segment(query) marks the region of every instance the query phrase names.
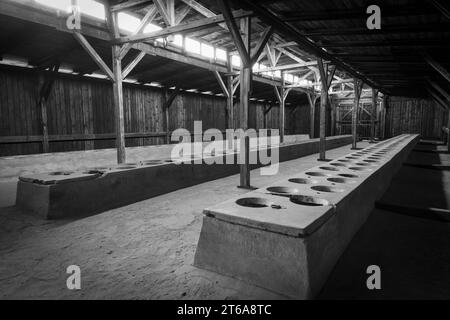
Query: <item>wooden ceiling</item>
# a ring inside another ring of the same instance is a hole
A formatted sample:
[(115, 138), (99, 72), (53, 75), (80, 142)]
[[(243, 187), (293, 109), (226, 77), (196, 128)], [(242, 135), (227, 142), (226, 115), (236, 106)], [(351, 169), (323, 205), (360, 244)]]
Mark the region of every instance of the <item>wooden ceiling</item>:
[[(320, 57), (338, 66), (337, 76), (342, 78), (359, 77), (366, 83), (366, 87), (376, 87), (386, 94), (414, 96), (427, 96), (430, 81), (448, 90), (448, 84), (426, 61), (424, 57), (429, 55), (446, 69), (450, 70), (450, 17), (442, 0), (419, 1), (415, 0), (393, 0), (376, 2), (381, 7), (382, 23), (381, 30), (368, 30), (366, 26), (366, 8), (374, 2), (365, 0), (295, 1), (240, 0), (233, 2), (233, 9), (253, 10), (252, 23), (253, 46), (257, 43), (260, 34), (270, 25), (275, 26), (275, 32), (270, 41), (271, 46), (283, 47), (291, 55), (281, 54), (278, 64), (283, 65), (295, 63), (293, 56), (309, 62)], [(57, 58), (73, 66), (74, 70), (82, 74), (95, 72), (98, 68), (70, 34), (54, 26), (61, 22), (45, 23), (29, 14), (21, 18), (19, 14), (3, 14), (0, 7), (0, 55), (8, 54), (26, 57), (32, 66), (44, 68)], [(183, 59), (173, 59), (169, 56), (147, 55), (131, 73), (130, 77), (141, 82), (158, 82), (167, 87), (179, 85), (184, 89), (195, 89), (220, 93), (221, 89), (209, 68), (186, 63)], [(237, 52), (229, 32), (222, 23), (189, 33), (189, 36), (231, 51)], [(254, 81), (252, 97), (276, 101), (271, 86), (278, 82), (274, 80)], [(111, 61), (110, 42), (95, 35), (94, 31), (87, 38), (105, 61)], [(142, 19), (151, 1), (135, 0), (139, 4), (126, 11)], [(203, 13), (190, 8), (182, 22), (191, 22), (205, 17)], [(220, 13), (215, 0), (197, 0), (201, 5), (216, 14)], [(288, 103), (294, 103), (304, 98), (301, 91), (292, 91), (288, 98)], [(188, 1), (176, 0), (176, 12), (184, 11)], [(90, 26), (93, 30), (104, 30), (105, 25), (98, 22), (92, 22)], [(158, 16), (152, 22), (166, 28), (163, 18)], [(115, 7), (128, 1), (105, 1), (104, 2)], [(131, 61), (135, 50), (124, 58), (124, 65)], [(18, 0), (19, 4), (28, 4), (31, 0)], [(267, 57), (262, 57), (261, 62), (269, 64)], [(169, 47), (160, 49), (170, 51)], [(189, 61), (196, 60), (191, 56)]]

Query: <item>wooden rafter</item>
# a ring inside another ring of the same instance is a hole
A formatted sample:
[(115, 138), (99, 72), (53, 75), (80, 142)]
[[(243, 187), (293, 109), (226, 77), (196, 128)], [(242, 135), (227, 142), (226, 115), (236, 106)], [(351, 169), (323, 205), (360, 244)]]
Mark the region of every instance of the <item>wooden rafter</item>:
[(96, 51), (89, 43), (85, 37), (79, 32), (74, 30), (73, 34), (75, 38), (85, 50), (104, 73), (112, 80), (114, 80), (114, 75), (110, 68), (109, 68), (100, 56)]
[[(222, 15), (216, 15), (216, 16), (208, 18), (201, 19), (169, 27), (153, 32), (145, 34), (140, 34), (128, 36), (120, 37), (115, 39), (114, 43), (118, 44), (131, 43), (142, 42), (164, 37), (175, 34), (183, 34), (198, 30), (224, 21), (225, 17)], [(249, 12), (241, 11), (233, 12), (232, 16), (236, 18), (242, 18), (251, 14)]]
[(176, 12), (176, 16), (175, 25), (176, 25), (180, 24), (190, 11), (191, 9), (191, 7), (187, 5), (184, 5), (184, 7)]
[(427, 81), (432, 88), (433, 88), (443, 96), (444, 96), (447, 101), (450, 102), (450, 94), (445, 90), (438, 84), (430, 79), (427, 79)]
[(428, 87), (427, 90), (431, 96), (440, 107), (445, 111), (449, 109), (449, 107), (442, 99), (439, 95), (432, 90), (432, 88)]
[(236, 17), (232, 13), (229, 4), (226, 0), (217, 0), (218, 4), (220, 8), (224, 19), (226, 24), (227, 25), (235, 44), (237, 48), (241, 59), (244, 66), (251, 66), (251, 59), (248, 50), (248, 45), (245, 44), (242, 38), (241, 33), (236, 23), (235, 19)]
[(129, 75), (129, 74), (144, 57), (145, 57), (146, 53), (142, 51), (136, 55), (136, 56), (125, 68), (122, 72), (122, 77), (125, 78)]
[(450, 19), (450, 8), (441, 0), (428, 0), (447, 18), (448, 19)]
[(310, 66), (315, 66), (317, 65), (317, 61), (312, 61), (308, 62), (300, 63), (285, 65), (281, 65), (267, 68), (263, 70), (257, 71), (260, 72), (265, 72), (280, 71), (284, 71), (297, 69)]
[(214, 75), (216, 78), (219, 84), (224, 95), (224, 96), (228, 98), (230, 95), (226, 86), (224, 82), (219, 73), (220, 72), (214, 71), (213, 70)]
[[(152, 6), (148, 8), (147, 12), (141, 20), (136, 30), (132, 35), (133, 36), (137, 35), (142, 33), (147, 25), (156, 17), (158, 11), (157, 10), (156, 6), (152, 5)], [(120, 58), (123, 59), (129, 51), (130, 50), (132, 45), (131, 43), (126, 43), (128, 44), (124, 44), (120, 50)]]
[(269, 27), (265, 29), (256, 46), (254, 50), (254, 52), (251, 58), (251, 63), (252, 65), (258, 60), (266, 45), (271, 35), (272, 35), (273, 29), (272, 27)]
[(426, 56), (424, 57), (426, 62), (439, 73), (449, 82), (450, 82), (450, 72), (438, 62), (435, 59), (428, 55), (424, 55)]

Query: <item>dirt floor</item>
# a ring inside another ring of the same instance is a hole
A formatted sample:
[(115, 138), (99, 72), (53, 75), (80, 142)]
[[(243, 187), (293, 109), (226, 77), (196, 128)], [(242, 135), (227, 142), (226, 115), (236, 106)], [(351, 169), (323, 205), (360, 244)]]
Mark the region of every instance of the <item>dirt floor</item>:
[[(246, 192), (235, 187), (239, 179), (236, 175), (181, 190), (85, 218), (69, 221), (45, 221), (10, 207), (0, 209), (0, 299), (224, 299), (281, 299), (285, 297), (237, 280), (193, 267), (192, 263), (201, 226), (202, 212), (204, 208)], [(450, 250), (445, 250), (449, 239), (448, 224), (375, 210), (340, 260), (319, 298), (398, 298), (430, 295), (450, 298), (449, 264)], [(276, 180), (286, 178), (293, 174), (317, 165), (317, 154), (282, 163)], [(382, 267), (383, 291), (369, 292), (365, 286), (365, 266), (379, 263)], [(73, 264), (81, 267), (81, 290), (71, 291), (66, 288), (66, 267)], [(450, 199), (448, 191), (444, 195), (442, 189), (445, 185), (450, 191), (448, 172), (442, 171), (433, 183), (444, 199)], [(259, 175), (259, 170), (252, 171), (252, 185), (261, 187), (273, 181), (273, 177)], [(346, 146), (327, 152), (327, 158), (334, 158), (351, 152), (350, 147)], [(432, 155), (434, 161), (448, 161), (448, 155)], [(411, 174), (403, 168), (398, 177)], [(402, 272), (399, 280), (395, 282), (397, 272)], [(363, 148), (369, 144), (363, 142), (358, 145)], [(421, 173), (427, 178), (427, 173)]]

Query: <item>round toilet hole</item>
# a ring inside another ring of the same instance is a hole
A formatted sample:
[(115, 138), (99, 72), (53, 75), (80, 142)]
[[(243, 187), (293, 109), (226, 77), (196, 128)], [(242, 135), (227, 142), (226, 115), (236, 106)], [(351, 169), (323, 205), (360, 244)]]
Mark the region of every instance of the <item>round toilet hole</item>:
[(273, 186), (275, 187), (267, 187), (269, 188), (265, 189), (271, 193), (284, 195), (289, 194), (296, 194), (300, 191), (298, 189), (291, 187), (277, 186)]
[(351, 167), (348, 169), (355, 171), (370, 171), (373, 169), (369, 169), (361, 166), (362, 167)]
[(347, 178), (357, 178), (360, 176), (353, 174), (339, 174), (339, 176)]
[(319, 181), (315, 180), (304, 178), (292, 178), (288, 180), (290, 182), (300, 184), (313, 184), (318, 182)]
[(340, 167), (344, 167), (347, 165), (343, 163), (330, 163), (330, 165)]
[(318, 176), (320, 177), (329, 176), (329, 174), (320, 172), (306, 172), (306, 175), (313, 176)]
[(324, 167), (319, 167), (320, 169), (330, 171), (339, 171), (339, 169), (332, 167), (322, 166)]
[(241, 198), (236, 201), (237, 204), (241, 206), (255, 208), (261, 208), (268, 207), (272, 205), (272, 202), (268, 201), (267, 199), (255, 197), (250, 197), (248, 198)]
[(372, 164), (368, 163), (355, 163), (355, 165), (362, 166), (369, 166)]
[(307, 206), (326, 206), (330, 204), (327, 200), (315, 197), (303, 195), (293, 195), (290, 197), (290, 201), (296, 204)]
[(357, 181), (346, 178), (334, 177), (332, 178), (328, 178), (327, 180), (331, 182), (338, 183), (354, 183)]
[(311, 189), (316, 191), (323, 192), (336, 193), (345, 191), (344, 190), (344, 189), (333, 187), (321, 185), (317, 186), (315, 186), (311, 187)]

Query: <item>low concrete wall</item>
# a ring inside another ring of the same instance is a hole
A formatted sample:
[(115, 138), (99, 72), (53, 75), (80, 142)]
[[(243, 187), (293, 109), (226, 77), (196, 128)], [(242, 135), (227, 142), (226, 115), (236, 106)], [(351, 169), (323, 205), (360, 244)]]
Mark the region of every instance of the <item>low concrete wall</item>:
[(418, 139), (418, 135), (402, 135), (308, 170), (289, 179), (280, 181), (242, 196), (204, 210), (203, 224), (193, 265), (237, 278), (293, 298), (307, 299), (313, 297), (319, 292), (332, 269), (354, 235), (366, 220), (373, 208), (376, 200), (380, 198), (388, 187), (392, 178), (401, 166)]
[[(222, 159), (223, 163), (227, 157), (235, 158), (233, 162), (237, 163), (238, 152), (230, 152), (225, 155), (212, 156), (203, 158), (192, 155), (198, 163), (194, 164), (192, 158), (179, 158), (180, 164), (163, 159), (143, 161), (138, 163), (108, 167), (96, 167), (81, 171), (69, 172), (64, 171), (49, 173), (26, 175), (19, 178), (16, 201), (17, 205), (49, 219), (79, 216), (101, 212), (190, 186), (235, 174), (239, 172), (239, 165), (233, 164), (205, 164), (206, 158)], [(280, 161), (285, 161), (318, 152), (319, 138), (295, 143), (287, 143), (279, 146)], [(351, 136), (329, 137), (327, 143), (328, 150), (351, 143)], [(251, 154), (257, 154), (256, 148)], [(250, 167), (255, 168), (260, 165), (253, 165)]]
[[(76, 151), (27, 155), (0, 157), (0, 182), (16, 178), (21, 175), (25, 175), (55, 171), (72, 170), (82, 170), (99, 165), (104, 166), (113, 166), (117, 165), (117, 149), (95, 149), (97, 150)], [(170, 158), (172, 148), (174, 144), (159, 145), (138, 147), (126, 147), (127, 161), (132, 163), (146, 160)], [(291, 144), (309, 140), (309, 135), (289, 135), (285, 136), (285, 144)], [(199, 143), (204, 147), (208, 142)], [(252, 142), (256, 139), (251, 138)]]

